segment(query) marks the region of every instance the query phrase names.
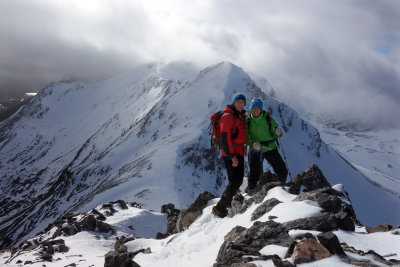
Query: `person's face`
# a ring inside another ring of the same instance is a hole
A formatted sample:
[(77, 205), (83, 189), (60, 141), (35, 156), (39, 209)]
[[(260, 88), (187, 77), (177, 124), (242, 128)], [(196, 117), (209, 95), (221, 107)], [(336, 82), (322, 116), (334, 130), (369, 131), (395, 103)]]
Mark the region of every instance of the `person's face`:
[(251, 112), (253, 116), (258, 117), (260, 115), (261, 111), (261, 109), (257, 107), (253, 107), (253, 110), (252, 108)]
[(241, 99), (239, 99), (234, 102), (234, 106), (239, 112), (243, 111), (243, 110), (245, 106), (245, 101)]

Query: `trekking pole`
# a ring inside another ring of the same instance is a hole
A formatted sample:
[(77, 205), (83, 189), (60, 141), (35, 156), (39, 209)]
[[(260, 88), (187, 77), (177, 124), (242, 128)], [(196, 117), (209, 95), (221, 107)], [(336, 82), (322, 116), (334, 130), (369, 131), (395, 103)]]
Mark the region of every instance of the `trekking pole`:
[(261, 177), (263, 174), (263, 156), (262, 147), (259, 152), (260, 169), (260, 174), (258, 179), (259, 179), (260, 182)]
[(290, 170), (288, 165), (287, 160), (283, 147), (280, 142), (279, 139), (279, 138), (275, 141), (277, 141), (278, 148), (280, 148), (284, 157), (284, 161), (287, 169), (288, 169), (289, 176), (292, 182), (292, 178)]

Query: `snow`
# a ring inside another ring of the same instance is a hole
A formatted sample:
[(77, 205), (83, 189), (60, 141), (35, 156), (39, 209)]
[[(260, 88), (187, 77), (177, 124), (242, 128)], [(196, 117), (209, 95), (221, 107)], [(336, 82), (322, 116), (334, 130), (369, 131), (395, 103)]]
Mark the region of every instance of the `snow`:
[(340, 130), (335, 128), (324, 122), (325, 120), (316, 118), (310, 115), (309, 118), (313, 125), (319, 129), (322, 139), (341, 154), (353, 166), (359, 170), (374, 183), (400, 197), (400, 138), (400, 129), (368, 130), (360, 131)]
[[(132, 259), (141, 266), (191, 266), (195, 267), (212, 266), (227, 233), (236, 226), (250, 227), (255, 223), (250, 220), (252, 212), (261, 204), (253, 204), (242, 214), (238, 214), (233, 217), (229, 215), (222, 219), (214, 216), (211, 212), (211, 207), (218, 202), (218, 198), (209, 201), (202, 213), (189, 228), (182, 232), (160, 240), (155, 239), (155, 232), (166, 232), (166, 215), (157, 212), (131, 207), (124, 209), (118, 208), (118, 205), (113, 205), (117, 212), (107, 217), (105, 222), (115, 227), (116, 235), (93, 232), (81, 232), (75, 235), (61, 237), (70, 249), (67, 253), (56, 253), (54, 256), (55, 262), (45, 262), (46, 266), (65, 266), (72, 263), (85, 266), (104, 266), (104, 255), (108, 252), (114, 250), (115, 236), (138, 237), (134, 240), (128, 241), (125, 245), (131, 253), (142, 249), (150, 248), (151, 253), (139, 253)], [(393, 232), (366, 234), (364, 227), (357, 227), (355, 232), (339, 230), (334, 232), (341, 241), (360, 250), (367, 251), (371, 249), (382, 255), (398, 253), (388, 259), (400, 259), (400, 235)], [(277, 221), (286, 222), (293, 219), (316, 215), (319, 211), (311, 201), (293, 201), (295, 196), (287, 192), (287, 188), (275, 187), (269, 191), (264, 201), (272, 198), (276, 198), (283, 202), (257, 221), (267, 221), (270, 215), (278, 215)], [(340, 261), (336, 255), (323, 260), (305, 264), (301, 264), (298, 266), (350, 266)], [(259, 251), (264, 255), (279, 255), (283, 260), (288, 248), (275, 245), (267, 245)], [(34, 251), (22, 253), (4, 266), (17, 266), (16, 261), (35, 261), (39, 251)], [(317, 237), (319, 231), (291, 230), (288, 234), (293, 238), (300, 234), (310, 233)], [(256, 266), (274, 266), (272, 261), (255, 261)], [(1, 265), (9, 256), (10, 252), (0, 252)], [(348, 253), (352, 258), (373, 259), (369, 256), (361, 256)], [(29, 266), (42, 266), (44, 262), (37, 262)], [(293, 261), (289, 258), (284, 260)]]
[(283, 247), (278, 245), (271, 244), (266, 246), (259, 251), (261, 254), (268, 255), (272, 255), (276, 254), (277, 255), (281, 258), (284, 259), (288, 249), (287, 247)]
[[(366, 252), (372, 249), (379, 254), (383, 256), (395, 253), (396, 254), (396, 258), (400, 258), (400, 237), (399, 233), (395, 234), (395, 231), (383, 232), (371, 233), (369, 234), (357, 232), (352, 232), (340, 230), (334, 232), (338, 237), (341, 242), (344, 242), (348, 245), (354, 247), (359, 250)], [(368, 238), (365, 237), (368, 236)]]
[[(118, 216), (113, 216), (108, 218), (105, 222), (109, 224), (114, 226), (116, 230), (118, 235), (127, 235), (131, 233), (133, 227), (134, 232), (137, 237), (148, 238), (155, 238), (158, 231), (159, 232), (165, 232), (167, 223), (167, 215), (154, 212), (147, 211), (142, 209), (134, 208), (134, 212), (132, 212), (132, 208), (128, 210), (121, 210), (118, 212)], [(154, 230), (157, 229), (157, 231)]]
[[(210, 155), (208, 129), (210, 115), (231, 102), (232, 95), (237, 92), (243, 92), (248, 98), (260, 97), (284, 132), (281, 142), (292, 177), (312, 164), (317, 164), (331, 184), (342, 184), (344, 189), (348, 192), (357, 216), (361, 222), (373, 226), (381, 223), (400, 224), (400, 198), (392, 192), (400, 192), (397, 187), (399, 169), (398, 132), (386, 133), (387, 143), (379, 137), (367, 137), (338, 132), (338, 147), (334, 142), (324, 138), (329, 135), (315, 128), (290, 107), (270, 96), (273, 92), (266, 80), (255, 78), (261, 85), (256, 84), (244, 70), (228, 62), (223, 62), (198, 72), (197, 67), (181, 62), (149, 65), (137, 68), (126, 74), (95, 83), (54, 83), (43, 89), (22, 109), (8, 121), (0, 123), (2, 127), (8, 123), (10, 127), (4, 127), (4, 138), (0, 143), (1, 180), (0, 185), (1, 192), (11, 201), (22, 203), (20, 207), (1, 217), (0, 221), (6, 221), (23, 210), (33, 210), (22, 219), (31, 218), (12, 235), (17, 238), (24, 229), (23, 237), (27, 239), (70, 210), (85, 211), (107, 202), (123, 199), (128, 202), (137, 202), (147, 209), (159, 210), (160, 206), (171, 202), (178, 208), (186, 208), (201, 192), (208, 191), (219, 197), (227, 183), (224, 170), (209, 167), (215, 158)], [(290, 214), (285, 211), (293, 197), (284, 190), (276, 189), (269, 193), (267, 198), (274, 197), (283, 202), (275, 207), (267, 216), (275, 215), (281, 221), (318, 214), (321, 210), (311, 202), (298, 202)], [(140, 216), (156, 219), (160, 225), (136, 226), (135, 236), (153, 238), (155, 234), (154, 227), (160, 230), (166, 217), (153, 213), (140, 212), (130, 218), (121, 216), (115, 223), (120, 232), (132, 233), (126, 224), (135, 224)], [(360, 159), (372, 164), (356, 161), (358, 154), (345, 154), (337, 148), (351, 148), (349, 139), (362, 143), (364, 153)], [(212, 223), (198, 226), (198, 231), (204, 227), (211, 233), (217, 227), (222, 234), (230, 230), (211, 218), (198, 218)], [(385, 174), (377, 184), (373, 183), (361, 172), (362, 168)], [(31, 180), (20, 193), (20, 187), (11, 189), (17, 179)], [(40, 196), (46, 195), (57, 182), (61, 182), (58, 190), (40, 203)], [(205, 246), (223, 241), (223, 234), (203, 241)], [(60, 174), (66, 170), (71, 171), (71, 178), (59, 181)], [(368, 158), (366, 152), (369, 145), (379, 151), (367, 154), (378, 157)], [(248, 217), (238, 216), (244, 220), (235, 222), (245, 226), (250, 224)], [(320, 133), (328, 145), (321, 140)], [(200, 253), (192, 256), (201, 258)], [(265, 170), (271, 168), (265, 163)], [(194, 234), (198, 239), (200, 234)]]

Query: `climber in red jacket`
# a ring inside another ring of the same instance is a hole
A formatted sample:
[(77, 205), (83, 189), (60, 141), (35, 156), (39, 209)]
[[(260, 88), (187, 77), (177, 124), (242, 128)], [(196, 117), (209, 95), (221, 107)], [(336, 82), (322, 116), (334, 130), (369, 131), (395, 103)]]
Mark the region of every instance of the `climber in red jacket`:
[(229, 182), (221, 197), (220, 201), (215, 206), (211, 207), (214, 214), (220, 217), (225, 217), (227, 214), (227, 208), (230, 204), (234, 195), (236, 194), (243, 181), (244, 173), (244, 160), (246, 137), (247, 139), (245, 120), (246, 117), (244, 108), (246, 104), (246, 97), (242, 94), (238, 93), (233, 96), (232, 103), (231, 105), (227, 105), (220, 120), (221, 137), (220, 140), (222, 151), (222, 158), (224, 162)]

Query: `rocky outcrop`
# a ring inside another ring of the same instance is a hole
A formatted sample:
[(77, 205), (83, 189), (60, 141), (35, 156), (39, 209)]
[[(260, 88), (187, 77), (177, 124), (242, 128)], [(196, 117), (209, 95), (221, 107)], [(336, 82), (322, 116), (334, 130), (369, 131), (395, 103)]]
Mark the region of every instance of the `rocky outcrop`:
[(181, 212), (179, 213), (175, 229), (176, 234), (177, 233), (183, 231), (189, 227), (195, 220), (196, 218), (202, 214), (203, 210), (207, 205), (209, 200), (213, 199), (216, 197), (214, 195), (206, 191), (198, 196), (194, 203), (193, 203), (186, 209), (181, 210)]
[(175, 205), (171, 203), (167, 204), (166, 204), (161, 207), (161, 213), (167, 214), (167, 226), (166, 233), (157, 233), (156, 238), (157, 239), (162, 239), (169, 236), (169, 235), (174, 234), (175, 228), (176, 228), (176, 224), (178, 219), (178, 215), (180, 214), (180, 210), (175, 208)]
[(295, 245), (294, 251), (292, 257), (293, 261), (297, 264), (310, 262), (323, 259), (331, 256), (331, 255), (328, 249), (324, 247), (324, 246), (314, 239), (310, 238), (303, 238), (300, 243)]
[[(267, 245), (272, 244), (289, 247), (294, 242), (287, 232), (282, 224), (273, 221), (261, 222), (257, 221), (248, 229), (238, 226), (232, 229), (225, 237), (224, 242), (220, 249), (214, 266), (229, 266), (233, 264), (244, 263), (260, 259), (266, 260), (264, 259), (259, 251)], [(280, 259), (279, 257), (275, 257), (276, 259)]]
[(141, 266), (131, 259), (139, 253), (143, 253), (146, 249), (142, 249), (140, 250), (135, 252), (131, 252), (119, 253), (114, 251), (108, 252), (105, 256), (105, 260), (104, 267), (139, 267)]
[(259, 206), (257, 208), (253, 213), (251, 219), (251, 221), (254, 221), (258, 219), (268, 212), (272, 210), (275, 206), (282, 202), (274, 198), (273, 198), (264, 202)]
[(206, 191), (199, 195), (195, 201), (186, 209), (181, 210), (177, 210), (173, 204), (167, 204), (162, 206), (161, 211), (163, 213), (167, 213), (168, 217), (167, 230), (165, 234), (160, 233), (156, 234), (158, 239), (164, 238), (172, 234), (178, 233), (183, 231), (189, 227), (195, 220), (199, 216), (202, 214), (203, 210), (207, 205), (209, 200), (216, 198), (214, 195)]
[(322, 232), (340, 229), (345, 230), (354, 231), (355, 229), (354, 221), (351, 218), (346, 212), (340, 212), (336, 214), (326, 212), (312, 217), (298, 219), (284, 223), (284, 225), (288, 230), (292, 229), (311, 230), (322, 231)]
[(375, 227), (372, 227), (366, 226), (366, 230), (368, 233), (383, 232), (394, 231), (392, 230), (400, 229), (400, 225), (394, 226), (394, 227), (388, 224), (382, 224)]
[(345, 255), (345, 254), (342, 247), (341, 246), (339, 240), (336, 235), (330, 231), (328, 232), (324, 232), (317, 235), (318, 240), (322, 245), (328, 249), (331, 254), (341, 255)]
[(280, 182), (270, 182), (261, 186), (253, 196), (254, 202), (257, 204), (261, 203), (261, 201), (262, 203), (269, 190), (277, 186), (281, 186), (283, 184)]
[[(66, 246), (63, 237), (71, 236), (83, 231), (93, 231), (102, 234), (115, 234), (115, 230), (114, 227), (104, 222), (106, 220), (106, 216), (111, 216), (117, 212), (117, 209), (128, 209), (128, 206), (139, 208), (141, 207), (136, 203), (127, 203), (121, 200), (108, 203), (101, 206), (88, 212), (79, 213), (77, 212), (70, 212), (58, 220), (54, 223), (47, 226), (45, 230), (37, 234), (36, 237), (25, 241), (20, 244), (18, 248), (14, 248), (10, 260), (19, 253), (26, 251), (38, 251), (35, 262), (47, 261), (50, 262), (54, 261), (53, 256), (57, 253), (61, 253), (68, 252), (70, 248)], [(126, 256), (121, 256), (121, 255), (128, 252), (123, 244), (135, 238), (125, 238), (125, 237), (116, 241), (115, 248), (115, 252), (111, 258), (113, 258), (112, 262), (116, 262), (119, 264), (113, 266), (139, 266), (137, 265), (117, 265), (123, 263), (122, 259)], [(117, 254), (121, 254), (119, 258), (116, 257)]]
[(250, 205), (254, 203), (254, 199), (252, 198), (246, 200), (243, 195), (239, 193), (234, 196), (231, 203), (231, 212), (232, 216), (235, 216), (237, 214), (241, 214), (245, 212)]
[[(272, 220), (277, 217), (269, 216), (270, 221), (263, 222), (257, 221), (248, 229), (238, 226), (231, 230), (226, 236), (223, 244), (220, 249), (214, 266), (255, 266), (252, 262), (258, 260), (264, 261), (272, 260), (276, 266), (294, 266), (293, 264), (303, 263), (317, 260), (336, 255), (346, 259), (347, 257), (336, 235), (332, 234), (333, 230), (341, 229), (349, 231), (354, 231), (357, 220), (349, 198), (341, 192), (332, 188), (316, 165), (312, 166), (295, 177), (289, 188), (289, 192), (299, 194), (293, 201), (311, 200), (323, 209), (322, 213), (315, 216), (298, 219), (281, 224)], [(250, 205), (262, 203), (252, 213), (251, 221), (257, 220), (266, 214), (281, 202), (275, 198), (263, 200), (270, 189), (284, 185), (275, 179), (273, 174), (265, 172), (264, 177), (250, 198), (246, 198), (239, 193), (232, 199), (232, 216), (245, 212)], [(259, 252), (263, 247), (272, 244), (287, 247), (286, 256), (282, 259), (277, 255), (264, 255)], [(293, 239), (287, 234), (291, 229), (320, 231), (321, 233), (316, 237), (309, 233), (300, 234)]]
[(311, 191), (302, 193), (297, 196), (293, 201), (300, 201), (309, 200), (314, 201), (322, 208), (327, 212), (331, 212), (335, 213), (340, 211), (342, 207), (341, 205), (341, 201), (338, 196), (342, 196), (343, 195), (339, 192), (335, 190), (330, 187), (325, 187), (323, 188), (318, 189)]
[(317, 165), (313, 164), (306, 170), (297, 174), (297, 176), (292, 179), (292, 184), (291, 182), (289, 192), (293, 194), (298, 194), (302, 192), (306, 192), (315, 190), (315, 189), (327, 187), (332, 187), (324, 176), (322, 172), (318, 167)]

